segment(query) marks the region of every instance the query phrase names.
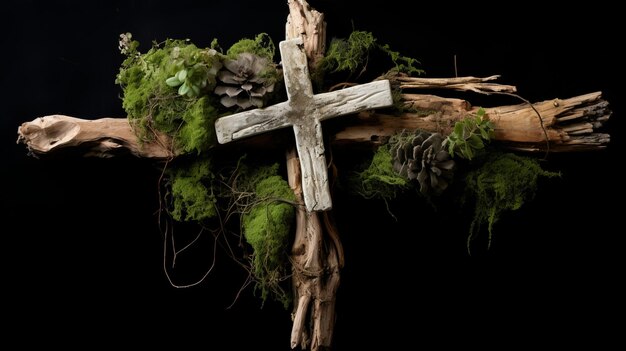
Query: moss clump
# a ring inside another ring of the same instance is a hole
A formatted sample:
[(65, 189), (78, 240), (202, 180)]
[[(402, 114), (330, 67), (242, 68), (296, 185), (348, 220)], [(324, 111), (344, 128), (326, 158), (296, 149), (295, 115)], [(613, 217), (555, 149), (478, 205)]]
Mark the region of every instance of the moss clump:
[(253, 188), (255, 198), (249, 211), (243, 214), (242, 221), (244, 237), (254, 250), (252, 259), (253, 273), (257, 282), (257, 288), (261, 290), (262, 300), (266, 300), (270, 292), (287, 308), (290, 302), (289, 295), (281, 288), (280, 284), (286, 277), (287, 248), (289, 235), (295, 212), (292, 202), (295, 201), (295, 196), (288, 184), (278, 173), (278, 163), (270, 167), (262, 167), (247, 175), (242, 180), (244, 188)]
[(325, 56), (319, 64), (322, 70), (330, 72), (336, 72), (347, 71), (353, 74), (364, 65), (370, 52), (376, 47), (376, 40), (371, 32), (354, 31), (348, 39), (343, 39), (333, 38), (330, 44)]
[(469, 252), (471, 241), (480, 230), (482, 224), (488, 224), (488, 248), (490, 247), (493, 234), (493, 226), (498, 220), (503, 212), (507, 210), (517, 210), (526, 202), (534, 197), (537, 186), (537, 181), (540, 176), (549, 177), (561, 176), (559, 173), (544, 171), (540, 166), (537, 160), (508, 153), (495, 153), (489, 157), (481, 167), (469, 173), (466, 179), (466, 192), (475, 198), (475, 212), (467, 242)]
[(216, 198), (213, 192), (212, 182), (214, 178), (210, 166), (210, 162), (207, 158), (193, 162), (189, 167), (177, 167), (170, 172), (172, 207), (170, 211), (171, 217), (178, 221), (196, 221), (200, 222), (205, 221), (217, 215)]
[(195, 151), (199, 154), (204, 150), (206, 150), (216, 143), (216, 137), (213, 126), (217, 115), (217, 111), (212, 105), (212, 101), (207, 97), (202, 97), (189, 106), (182, 115), (182, 124), (178, 132), (178, 139), (180, 143), (180, 147), (187, 153)]
[(409, 185), (408, 180), (397, 173), (393, 170), (393, 156), (388, 145), (383, 145), (377, 149), (370, 164), (362, 171), (356, 174), (352, 182), (355, 186), (356, 192), (366, 198), (378, 198), (388, 200), (395, 198), (398, 192), (408, 189)]
[(266, 33), (260, 33), (253, 39), (244, 38), (231, 46), (227, 51), (227, 56), (232, 59), (236, 59), (239, 54), (245, 52), (254, 54), (268, 59), (268, 61), (272, 62), (275, 55), (275, 46), (269, 35)]
[(371, 52), (377, 49), (389, 56), (394, 66), (391, 70), (408, 74), (422, 74), (423, 70), (414, 67), (420, 63), (415, 59), (403, 56), (398, 52), (394, 51), (386, 44), (382, 45), (377, 43), (376, 39), (370, 32), (360, 31), (353, 31), (348, 39), (340, 39), (334, 38), (331, 42), (324, 58), (320, 61), (319, 68), (323, 71), (332, 73), (339, 72), (348, 72), (352, 75), (358, 71), (365, 71), (368, 59)]
[[(129, 42), (122, 50), (127, 56), (120, 69), (116, 82), (121, 85), (124, 93), (123, 106), (128, 114), (129, 122), (133, 125), (138, 136), (145, 141), (153, 139), (156, 132), (164, 133), (173, 137), (176, 149), (180, 152), (203, 151), (215, 143), (213, 123), (219, 114), (214, 107), (212, 92), (215, 85), (215, 74), (221, 66), (217, 52), (211, 49), (201, 49), (185, 41), (177, 40), (167, 40), (161, 45), (156, 45), (143, 55), (136, 50), (138, 45), (136, 41)], [(180, 93), (180, 89), (166, 83), (174, 77), (180, 77), (184, 70), (187, 83), (181, 85), (189, 88)]]

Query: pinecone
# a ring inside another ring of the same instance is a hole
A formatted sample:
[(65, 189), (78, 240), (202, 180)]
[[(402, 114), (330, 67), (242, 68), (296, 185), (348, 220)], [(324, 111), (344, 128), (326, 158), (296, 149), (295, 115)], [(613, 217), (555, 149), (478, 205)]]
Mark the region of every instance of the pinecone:
[(394, 162), (393, 169), (402, 176), (406, 177), (410, 180), (417, 179), (420, 185), (420, 191), (425, 194), (433, 193), (438, 194), (447, 188), (448, 182), (452, 177), (455, 163), (450, 158), (449, 154), (442, 146), (444, 138), (441, 134), (437, 133), (432, 134), (424, 132), (413, 134), (403, 131), (400, 135), (394, 138), (390, 141), (392, 154), (394, 155)]
[(265, 94), (273, 91), (274, 87), (274, 82), (265, 75), (269, 69), (273, 69), (273, 65), (265, 58), (249, 53), (244, 52), (238, 55), (236, 60), (226, 59), (224, 63), (224, 68), (217, 73), (218, 84), (214, 90), (215, 94), (222, 96), (220, 102), (227, 107), (231, 107), (236, 105), (244, 109), (252, 107), (262, 107)]

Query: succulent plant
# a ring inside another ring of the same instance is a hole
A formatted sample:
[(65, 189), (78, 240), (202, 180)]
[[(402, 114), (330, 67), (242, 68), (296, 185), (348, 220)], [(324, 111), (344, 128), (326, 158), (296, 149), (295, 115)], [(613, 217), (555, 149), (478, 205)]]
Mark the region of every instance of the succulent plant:
[(455, 162), (451, 160), (449, 154), (442, 145), (444, 139), (442, 135), (438, 133), (431, 134), (425, 132), (409, 133), (405, 131), (399, 135), (394, 137), (390, 141), (392, 154), (394, 155), (394, 163), (393, 168), (398, 174), (411, 180), (417, 180), (420, 185), (420, 191), (424, 194), (439, 194), (448, 187), (448, 181), (452, 178)]
[(442, 145), (444, 139), (442, 135), (438, 133), (434, 133), (422, 143), (421, 169), (417, 177), (420, 184), (420, 191), (425, 194), (430, 192), (439, 193), (448, 188), (448, 181), (452, 178), (452, 174), (455, 163), (451, 158), (449, 154)]
[(275, 74), (276, 70), (273, 64), (267, 59), (248, 52), (244, 52), (239, 54), (236, 59), (226, 59), (222, 70), (217, 73), (218, 84), (213, 92), (221, 96), (220, 103), (226, 107), (232, 107), (236, 105), (243, 109), (254, 107), (262, 107), (264, 103), (264, 98), (266, 94), (273, 91), (275, 83)]
[(188, 57), (184, 57), (180, 50), (174, 50), (172, 52), (173, 59), (175, 59), (176, 65), (179, 69), (174, 76), (170, 77), (166, 80), (166, 84), (171, 87), (178, 87), (178, 95), (185, 96), (192, 98), (200, 96), (203, 90), (212, 88), (215, 81), (214, 77), (221, 66), (217, 57), (217, 53), (214, 49), (202, 50), (194, 53)]

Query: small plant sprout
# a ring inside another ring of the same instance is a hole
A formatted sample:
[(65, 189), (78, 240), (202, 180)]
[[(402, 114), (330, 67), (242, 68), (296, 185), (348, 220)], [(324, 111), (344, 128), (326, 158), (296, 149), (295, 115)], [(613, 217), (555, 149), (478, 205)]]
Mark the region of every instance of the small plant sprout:
[(481, 107), (474, 115), (470, 115), (461, 121), (456, 122), (452, 133), (448, 136), (444, 142), (444, 147), (447, 147), (449, 153), (453, 158), (456, 153), (459, 157), (470, 160), (476, 156), (494, 136), (494, 126), (489, 120), (485, 118), (485, 110)]

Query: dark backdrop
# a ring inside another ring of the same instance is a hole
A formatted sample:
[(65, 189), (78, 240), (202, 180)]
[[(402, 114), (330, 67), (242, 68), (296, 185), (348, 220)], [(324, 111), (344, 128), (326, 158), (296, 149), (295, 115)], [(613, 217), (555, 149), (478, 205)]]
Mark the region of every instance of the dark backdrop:
[[(376, 345), (418, 349), (435, 342), (439, 349), (458, 342), (470, 346), (555, 345), (607, 342), (616, 330), (605, 319), (617, 316), (624, 300), (617, 289), (623, 263), (620, 213), (623, 185), (618, 169), (623, 142), (623, 103), (616, 87), (622, 72), (617, 49), (621, 43), (612, 9), (596, 3), (551, 10), (530, 5), (452, 5), (441, 2), (408, 6), (402, 0), (368, 3), (362, 1), (310, 1), (327, 15), (329, 36), (347, 36), (353, 28), (370, 31), (393, 48), (420, 59), (429, 77), (454, 76), (453, 55), (457, 55), (460, 76), (502, 74), (502, 82), (517, 85), (521, 94), (533, 101), (603, 90), (615, 113), (606, 128), (613, 140), (606, 152), (552, 157), (546, 168), (563, 171), (563, 179), (541, 182), (536, 200), (517, 213), (508, 215), (497, 226), (493, 248), (469, 257), (464, 249), (469, 214), (434, 210), (413, 197), (390, 203), (398, 222), (388, 216), (383, 202), (366, 201), (338, 191), (335, 198), (335, 213), (348, 256), (339, 293), (336, 350)], [(156, 223), (158, 170), (148, 161), (132, 159), (31, 158), (22, 145), (15, 145), (17, 125), (40, 116), (58, 113), (91, 119), (124, 115), (114, 79), (122, 58), (117, 49), (118, 34), (130, 31), (146, 51), (152, 39), (189, 38), (199, 46), (208, 46), (216, 36), (225, 48), (240, 38), (267, 31), (276, 43), (283, 38), (287, 1), (176, 1), (120, 1), (87, 3), (82, 1), (24, 1), (1, 9), (1, 141), (3, 294), (2, 319), (20, 341), (91, 348), (105, 343), (122, 346), (193, 341), (208, 349), (289, 349), (290, 315), (274, 302), (262, 308), (250, 289), (244, 291), (232, 309), (227, 310), (246, 275), (219, 253), (216, 268), (204, 283), (191, 289), (172, 289), (162, 271), (162, 239)], [(195, 280), (212, 261), (211, 244), (207, 239), (180, 261), (174, 277), (181, 285)]]

